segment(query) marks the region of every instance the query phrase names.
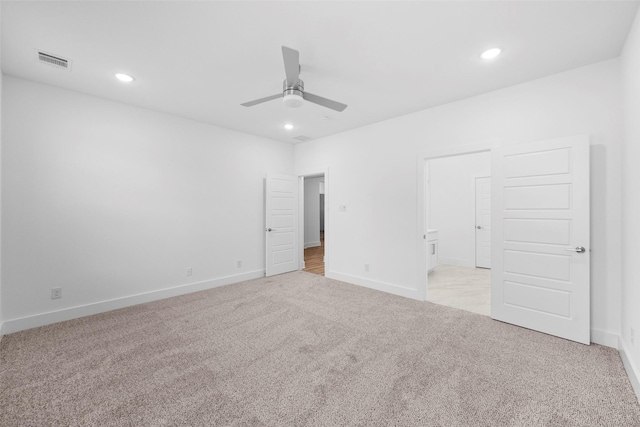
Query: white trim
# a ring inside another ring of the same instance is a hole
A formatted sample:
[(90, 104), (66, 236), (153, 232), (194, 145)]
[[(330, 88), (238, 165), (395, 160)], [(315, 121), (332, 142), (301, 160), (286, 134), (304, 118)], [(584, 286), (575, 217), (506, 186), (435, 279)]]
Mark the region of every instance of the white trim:
[(304, 222), (305, 213), (304, 204), (304, 176), (298, 175), (298, 226), (298, 248), (299, 270), (303, 270), (306, 266), (304, 259), (304, 247), (305, 249), (304, 240), (304, 233), (305, 235)]
[(616, 349), (619, 349), (619, 334), (604, 330), (591, 328), (590, 333), (590, 341), (593, 343), (609, 347)]
[(628, 354), (631, 354), (624, 340), (620, 339), (619, 342), (619, 353), (628, 376), (633, 389), (639, 402), (640, 402), (640, 371), (631, 358), (628, 357)]
[(416, 161), (416, 174), (417, 180), (416, 184), (417, 192), (417, 211), (416, 215), (417, 219), (416, 249), (417, 259), (416, 268), (416, 286), (420, 295), (419, 300), (427, 300), (428, 277), (427, 248), (428, 216), (426, 210), (429, 207), (427, 178), (429, 177), (427, 154), (418, 154)]
[(321, 242), (320, 241), (317, 241), (313, 242), (307, 242), (304, 244), (304, 248), (317, 247), (321, 246)]
[(43, 313), (4, 321), (2, 328), (2, 333), (7, 334), (46, 325), (96, 314), (140, 304), (195, 292), (214, 288), (244, 281), (264, 277), (265, 270), (257, 270), (241, 274), (222, 277), (206, 281), (182, 285), (164, 289), (83, 305), (51, 312)]
[(490, 151), (500, 145), (500, 142), (497, 138), (484, 141), (467, 145), (451, 146), (436, 148), (418, 154), (418, 159), (420, 160), (434, 159), (444, 157), (449, 157)]
[(328, 278), (341, 281), (352, 284), (376, 290), (400, 296), (417, 300), (424, 301), (419, 291), (415, 289), (408, 288), (383, 282), (371, 280), (366, 278), (345, 274), (335, 272), (327, 271), (325, 275)]

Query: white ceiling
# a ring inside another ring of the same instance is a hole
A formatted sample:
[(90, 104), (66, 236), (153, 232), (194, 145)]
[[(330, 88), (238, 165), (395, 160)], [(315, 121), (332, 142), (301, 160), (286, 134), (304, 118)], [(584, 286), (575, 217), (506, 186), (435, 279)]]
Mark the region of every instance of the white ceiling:
[[(351, 2), (341, 1), (175, 2), (146, 1), (112, 2), (2, 1), (2, 70), (6, 74), (287, 142), (300, 135), (317, 138), (618, 56), (630, 27), (639, 2), (631, 1), (501, 1)], [(342, 114), (310, 103), (298, 109), (287, 108), (278, 100), (248, 108), (239, 104), (280, 92), (284, 75), (281, 50), (282, 44), (300, 51), (301, 75), (307, 91), (350, 105)], [(36, 61), (36, 49), (73, 60), (71, 71), (58, 70)], [(501, 46), (504, 54), (489, 63), (478, 58), (486, 47)], [(123, 85), (112, 76), (121, 71), (135, 76), (136, 82)], [(291, 132), (282, 128), (286, 121), (296, 125)]]

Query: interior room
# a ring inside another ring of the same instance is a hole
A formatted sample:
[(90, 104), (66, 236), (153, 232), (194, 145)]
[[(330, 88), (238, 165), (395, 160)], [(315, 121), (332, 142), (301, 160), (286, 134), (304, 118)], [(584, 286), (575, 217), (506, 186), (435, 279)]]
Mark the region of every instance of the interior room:
[[(129, 425), (640, 425), (640, 247), (640, 168), (640, 1), (528, 1), (315, 2), (1, 1), (0, 14), (0, 426)], [(453, 288), (462, 288), (460, 276), (477, 298), (447, 294)]]
[(481, 152), (431, 159), (428, 163), (427, 186), (429, 194), (428, 198), (427, 239), (429, 258), (429, 269), (427, 291), (427, 300), (433, 302), (489, 316), (491, 312), (491, 188), (490, 184), (491, 170), (490, 152)]

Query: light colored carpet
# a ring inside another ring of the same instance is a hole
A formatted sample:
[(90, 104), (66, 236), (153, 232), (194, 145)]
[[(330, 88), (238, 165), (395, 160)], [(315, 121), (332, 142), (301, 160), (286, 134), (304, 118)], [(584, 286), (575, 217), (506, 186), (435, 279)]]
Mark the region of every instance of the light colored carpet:
[(426, 302), (418, 302), (300, 272), (260, 279), (7, 335), (0, 344), (0, 426), (338, 426), (640, 426), (640, 409), (616, 350), (596, 345), (586, 346), (494, 321), (487, 317)]

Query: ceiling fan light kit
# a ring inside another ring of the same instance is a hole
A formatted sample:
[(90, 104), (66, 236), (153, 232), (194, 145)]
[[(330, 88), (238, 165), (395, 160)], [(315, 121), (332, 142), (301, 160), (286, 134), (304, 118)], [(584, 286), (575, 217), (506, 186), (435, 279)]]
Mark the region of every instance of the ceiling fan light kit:
[(303, 105), (305, 100), (340, 112), (345, 109), (348, 105), (312, 94), (304, 91), (304, 85), (303, 81), (299, 79), (300, 68), (299, 59), (299, 52), (286, 46), (282, 46), (282, 50), (286, 77), (283, 84), (283, 93), (273, 95), (263, 98), (243, 103), (242, 106), (249, 107), (279, 98), (283, 98), (283, 104), (287, 107), (294, 108), (298, 108)]
[(293, 85), (289, 85), (286, 79), (283, 84), (283, 102), (286, 107), (293, 108), (298, 108), (302, 106), (304, 102), (303, 93), (304, 95), (304, 85), (302, 80), (298, 80), (297, 84)]

